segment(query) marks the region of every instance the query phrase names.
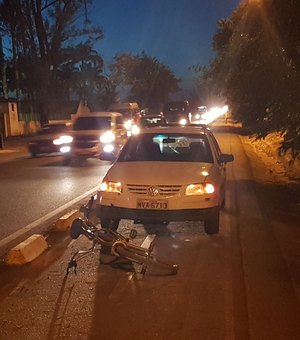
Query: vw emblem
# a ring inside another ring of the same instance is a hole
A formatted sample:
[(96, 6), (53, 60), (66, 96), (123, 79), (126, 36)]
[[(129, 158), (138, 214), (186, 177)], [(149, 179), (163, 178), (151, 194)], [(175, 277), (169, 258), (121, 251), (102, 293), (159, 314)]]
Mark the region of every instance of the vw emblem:
[(151, 186), (147, 189), (147, 194), (148, 192), (149, 196), (155, 196), (159, 194), (159, 189), (157, 187)]

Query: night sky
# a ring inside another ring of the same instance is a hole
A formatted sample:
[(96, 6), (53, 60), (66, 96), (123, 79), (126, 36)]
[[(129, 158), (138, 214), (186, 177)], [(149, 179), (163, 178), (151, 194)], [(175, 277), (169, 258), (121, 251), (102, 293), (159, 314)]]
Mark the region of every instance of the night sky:
[(115, 54), (129, 52), (135, 55), (144, 51), (148, 55), (156, 58), (172, 70), (176, 76), (186, 82), (193, 77), (193, 73), (188, 71), (188, 67), (197, 64), (205, 65), (214, 55), (211, 47), (212, 37), (216, 30), (216, 20), (228, 17), (242, 0), (116, 0), (94, 1), (89, 13), (89, 17), (93, 23), (99, 25), (104, 29), (105, 37), (96, 46), (106, 63), (110, 63)]

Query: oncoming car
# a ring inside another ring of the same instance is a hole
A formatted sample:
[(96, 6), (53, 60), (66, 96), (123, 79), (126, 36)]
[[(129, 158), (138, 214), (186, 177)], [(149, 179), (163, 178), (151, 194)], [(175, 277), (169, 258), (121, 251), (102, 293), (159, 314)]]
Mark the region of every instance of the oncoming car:
[(181, 101), (169, 102), (165, 104), (163, 110), (163, 114), (166, 119), (168, 123), (172, 124), (173, 123), (178, 123), (181, 125), (185, 125), (189, 124), (189, 120), (190, 110), (189, 102), (185, 100), (186, 101)]
[(29, 141), (28, 146), (29, 153), (34, 157), (43, 154), (60, 153), (60, 146), (58, 142), (59, 138), (61, 138), (68, 133), (72, 123), (64, 122), (57, 122), (55, 123), (50, 123), (43, 125), (38, 135), (34, 137)]
[(190, 122), (192, 123), (201, 124), (205, 124), (206, 122), (206, 117), (208, 110), (206, 106), (201, 106), (197, 108), (198, 109), (190, 113)]
[(76, 118), (70, 131), (69, 139), (69, 143), (61, 144), (60, 150), (64, 155), (64, 163), (67, 164), (76, 159), (99, 158), (100, 153), (105, 152), (111, 152), (118, 153), (120, 149), (124, 144), (127, 139), (127, 131), (124, 126), (122, 114), (115, 112), (92, 112), (87, 114), (81, 115)]
[[(219, 212), (225, 201), (225, 164), (234, 160), (232, 154), (222, 154), (215, 138), (210, 130), (203, 127), (193, 126), (180, 127), (168, 126), (143, 130), (140, 134), (130, 137), (113, 164), (104, 177), (97, 194), (97, 213), (102, 226), (117, 229), (120, 219), (128, 219), (138, 223), (146, 224), (151, 223), (159, 223), (166, 224), (171, 221), (204, 221), (205, 232), (209, 234), (219, 233)], [(114, 157), (108, 154), (103, 154), (99, 158), (113, 161)]]

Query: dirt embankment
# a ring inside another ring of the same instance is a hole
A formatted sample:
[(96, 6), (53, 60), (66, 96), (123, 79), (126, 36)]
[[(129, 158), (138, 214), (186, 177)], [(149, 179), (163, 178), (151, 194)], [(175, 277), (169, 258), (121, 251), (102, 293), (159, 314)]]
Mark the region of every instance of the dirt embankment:
[(257, 140), (253, 137), (246, 138), (246, 140), (253, 148), (266, 165), (277, 177), (278, 181), (300, 181), (300, 157), (294, 160), (292, 158), (290, 153), (283, 155), (279, 155), (278, 150), (282, 141), (282, 136), (277, 133), (272, 133), (267, 136), (263, 139)]

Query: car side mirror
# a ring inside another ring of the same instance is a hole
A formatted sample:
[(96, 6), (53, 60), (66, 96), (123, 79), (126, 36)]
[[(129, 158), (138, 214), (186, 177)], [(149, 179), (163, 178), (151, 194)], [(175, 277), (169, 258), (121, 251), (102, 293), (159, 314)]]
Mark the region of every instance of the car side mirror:
[(116, 156), (111, 152), (107, 153), (109, 152), (104, 152), (100, 154), (99, 159), (101, 160), (113, 162), (116, 160)]
[(220, 161), (221, 163), (225, 163), (232, 162), (234, 160), (234, 156), (231, 154), (221, 154), (220, 157)]

